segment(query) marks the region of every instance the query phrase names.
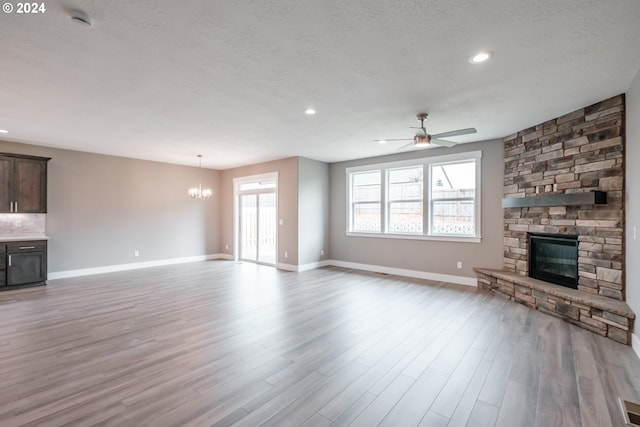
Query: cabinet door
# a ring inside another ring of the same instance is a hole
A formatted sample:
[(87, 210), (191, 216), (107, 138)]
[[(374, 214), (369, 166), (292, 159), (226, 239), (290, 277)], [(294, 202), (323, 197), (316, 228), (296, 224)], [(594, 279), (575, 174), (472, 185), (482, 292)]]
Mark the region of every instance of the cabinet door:
[(11, 187), (12, 177), (12, 163), (13, 159), (6, 157), (0, 157), (0, 213), (6, 213), (10, 212), (10, 203), (13, 202), (12, 195)]
[(46, 280), (46, 255), (44, 251), (31, 252), (15, 253), (8, 255), (9, 261), (7, 268), (7, 286), (42, 282)]
[(0, 288), (2, 288), (7, 285), (6, 284), (6, 262), (7, 256), (4, 249), (5, 247), (4, 245), (0, 244)]
[(15, 189), (14, 198), (17, 208), (17, 212), (24, 213), (46, 213), (46, 197), (47, 175), (47, 162), (41, 160), (16, 158), (14, 161), (14, 181)]

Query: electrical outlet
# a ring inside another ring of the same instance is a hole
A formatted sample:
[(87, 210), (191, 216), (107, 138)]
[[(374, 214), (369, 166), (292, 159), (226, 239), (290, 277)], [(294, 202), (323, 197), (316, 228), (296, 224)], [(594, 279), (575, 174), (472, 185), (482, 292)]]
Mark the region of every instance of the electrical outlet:
[(322, 248), (320, 251), (320, 255), (323, 256), (324, 255), (324, 251)]
[(463, 265), (462, 261), (457, 261), (457, 269), (462, 269)]
[(139, 256), (139, 251), (137, 250), (135, 251), (134, 252), (134, 256), (137, 257)]
[(284, 253), (284, 257), (287, 258), (288, 258), (288, 253), (286, 250)]
[(284, 222), (281, 218), (279, 221), (279, 225), (282, 226)]
[(15, 227), (17, 228), (21, 228), (22, 226), (22, 221), (16, 221), (15, 223)]
[(229, 249), (229, 245), (227, 245), (229, 244), (225, 245), (225, 250), (228, 250)]

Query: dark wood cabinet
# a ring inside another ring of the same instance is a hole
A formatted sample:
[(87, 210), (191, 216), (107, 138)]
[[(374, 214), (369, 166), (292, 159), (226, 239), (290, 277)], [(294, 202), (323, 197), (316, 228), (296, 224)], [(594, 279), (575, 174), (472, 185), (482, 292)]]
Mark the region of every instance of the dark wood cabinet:
[(0, 213), (11, 212), (13, 205), (13, 189), (12, 191), (13, 183), (13, 159), (9, 157), (0, 156)]
[(9, 289), (13, 286), (26, 285), (34, 285), (45, 284), (47, 279), (47, 242), (44, 240), (36, 241), (19, 241), (0, 244), (0, 249), (2, 261), (0, 264), (0, 273), (2, 276), (0, 279), (0, 290), (5, 290)]
[(0, 213), (47, 213), (47, 163), (50, 158), (3, 153), (0, 153)]
[(6, 245), (0, 243), (0, 290), (4, 289), (6, 285)]

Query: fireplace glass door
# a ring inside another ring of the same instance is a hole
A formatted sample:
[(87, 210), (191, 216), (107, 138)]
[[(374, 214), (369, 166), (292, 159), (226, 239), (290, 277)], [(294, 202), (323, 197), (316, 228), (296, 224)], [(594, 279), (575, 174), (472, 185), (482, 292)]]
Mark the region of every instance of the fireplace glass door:
[(578, 243), (577, 236), (541, 235), (529, 234), (529, 276), (535, 278), (567, 287), (577, 289), (578, 281)]

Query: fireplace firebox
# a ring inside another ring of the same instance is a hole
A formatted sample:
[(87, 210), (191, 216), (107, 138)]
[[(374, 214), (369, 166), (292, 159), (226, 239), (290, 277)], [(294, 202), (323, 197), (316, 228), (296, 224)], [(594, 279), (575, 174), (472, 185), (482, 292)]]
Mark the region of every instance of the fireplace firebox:
[(578, 236), (566, 235), (554, 235), (529, 233), (529, 276), (538, 279), (575, 289), (577, 289), (578, 281)]

